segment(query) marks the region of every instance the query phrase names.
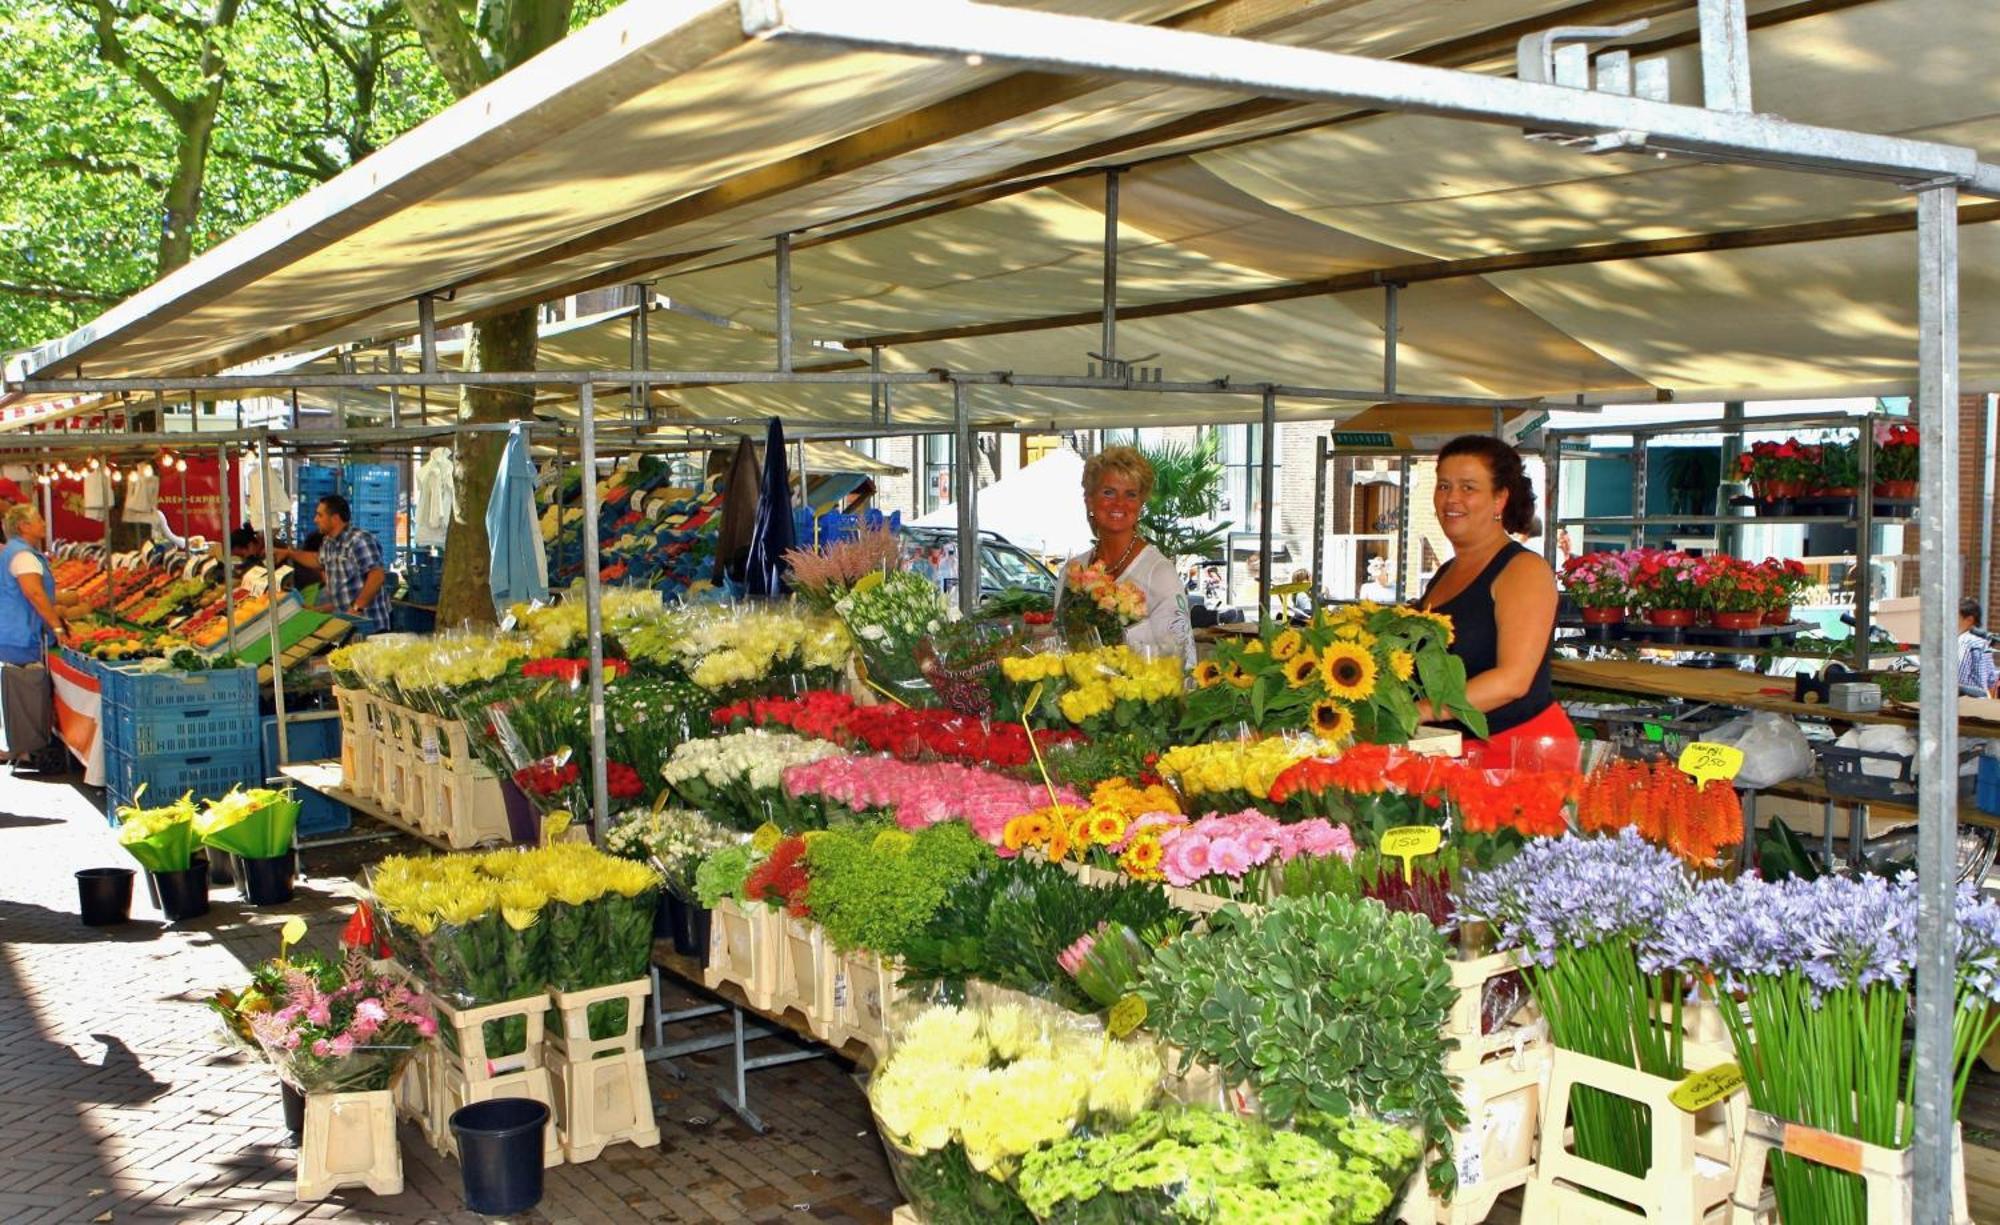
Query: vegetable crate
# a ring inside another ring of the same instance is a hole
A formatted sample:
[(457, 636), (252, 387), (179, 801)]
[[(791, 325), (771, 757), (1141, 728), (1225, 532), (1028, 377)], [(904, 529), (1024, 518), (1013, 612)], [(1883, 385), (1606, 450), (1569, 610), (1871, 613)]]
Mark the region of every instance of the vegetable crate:
[(130, 672), (108, 667), (102, 673), (104, 745), (136, 758), (175, 757), (233, 752), (256, 740), (258, 731), (256, 675), (253, 669), (234, 668), (197, 672)]
[[(546, 996), (541, 994), (490, 1004), (455, 1009), (430, 992), (439, 1022), (439, 1038), (434, 1057), (434, 1075), (425, 1095), (427, 1107), (424, 1129), (435, 1148), (447, 1155), (456, 1155), (456, 1139), (449, 1126), (450, 1115), (462, 1106), (503, 1097), (527, 1097), (556, 1109), (552, 1078), (546, 1063), (545, 1022)], [(489, 1025), (514, 1019), (521, 1018), (525, 1041), (521, 1051), (505, 1056), (491, 1056), (488, 1050)], [(545, 1130), (543, 1160), (545, 1168), (561, 1164), (565, 1156), (553, 1128)]]
[(728, 982), (738, 986), (753, 1009), (768, 1010), (776, 998), (779, 926), (775, 912), (763, 904), (746, 907), (726, 897), (712, 909), (710, 956), (703, 973), (704, 985), (711, 989)]
[[(566, 1158), (574, 1164), (593, 1160), (609, 1145), (628, 1142), (640, 1147), (657, 1147), (660, 1141), (647, 1074), (646, 1057), (638, 1039), (651, 989), (651, 976), (624, 983), (576, 991), (549, 993), (559, 1025), (549, 1036), (546, 1055), (553, 1090), (556, 1128)], [(625, 1023), (620, 1033), (592, 1039), (588, 1017), (593, 1008), (621, 1001), (625, 1004)]]
[(823, 963), (826, 977), (821, 993), (825, 1015), (823, 1037), (836, 1047), (852, 1040), (870, 1049), (879, 1062), (890, 1050), (890, 1019), (906, 993), (901, 985), (902, 966), (863, 949), (841, 954), (829, 948)]
[[(1656, 1225), (1728, 1221), (1734, 1184), (1736, 1139), (1744, 1134), (1746, 1105), (1741, 1094), (1693, 1115), (1681, 1110), (1668, 1097), (1678, 1082), (1553, 1046), (1547, 1101), (1536, 1171), (1527, 1181), (1521, 1219), (1543, 1225), (1625, 1225), (1641, 1221)], [(1581, 1158), (1569, 1150), (1571, 1092), (1581, 1085), (1646, 1106), (1651, 1120), (1649, 1168), (1642, 1178)], [(1684, 1055), (1689, 1068), (1710, 1067), (1730, 1060), (1728, 1051), (1688, 1043)]]
[(362, 1186), (379, 1195), (399, 1195), (403, 1188), (402, 1164), (395, 1128), (395, 1109), (392, 1090), (343, 1093), (307, 1093), (295, 1188), (295, 1200), (318, 1201), (341, 1187)]
[[(1913, 1221), (1913, 1150), (1888, 1148), (1782, 1120), (1765, 1112), (1749, 1109), (1732, 1200), (1731, 1225), (1770, 1225), (1778, 1221), (1774, 1194), (1763, 1187), (1767, 1161), (1773, 1148), (1791, 1156), (1861, 1176), (1866, 1188), (1866, 1219), (1871, 1222)], [(1954, 1125), (1951, 1225), (1971, 1225), (1973, 1218), (1969, 1212), (1961, 1129)]]
[(490, 842), (506, 843), (512, 839), (499, 778), (473, 755), (465, 722), (415, 714), (420, 728), (419, 750), (429, 770), (428, 795), (436, 835), (458, 850)]
[(1460, 1098), (1470, 1125), (1452, 1132), (1453, 1155), (1457, 1170), (1457, 1194), (1447, 1203), (1430, 1192), (1421, 1174), (1411, 1182), (1396, 1217), (1404, 1225), (1475, 1225), (1489, 1217), (1501, 1195), (1528, 1182), (1536, 1172), (1535, 1154), (1553, 1048), (1541, 1041), (1521, 1046), (1457, 1073)]

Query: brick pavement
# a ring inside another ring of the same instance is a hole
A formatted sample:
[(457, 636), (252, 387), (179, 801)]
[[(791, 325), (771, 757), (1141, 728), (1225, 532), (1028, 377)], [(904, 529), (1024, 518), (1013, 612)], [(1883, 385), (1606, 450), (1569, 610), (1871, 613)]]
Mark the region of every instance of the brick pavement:
[[(0, 775), (0, 1221), (21, 1222), (197, 1221), (228, 1225), (309, 1220), (454, 1222), (482, 1220), (462, 1207), (457, 1164), (435, 1154), (407, 1122), (401, 1130), (406, 1190), (392, 1199), (345, 1191), (318, 1205), (293, 1201), (294, 1154), (283, 1125), (275, 1077), (267, 1066), (224, 1045), (217, 1020), (198, 1001), (207, 991), (242, 981), (245, 965), (276, 952), (278, 926), (293, 912), (308, 917), (312, 942), (331, 945), (353, 890), (346, 873), (392, 848), (382, 843), (310, 851), (297, 902), (268, 912), (240, 905), (232, 888), (217, 888), (210, 916), (166, 926), (138, 881), (131, 924), (103, 930), (81, 927), (72, 872), (81, 866), (132, 866), (108, 834), (93, 792), (66, 783)], [(591, 1163), (548, 1170), (542, 1205), (521, 1222), (693, 1221), (883, 1222), (898, 1198), (849, 1067), (831, 1060), (806, 1061), (750, 1074), (751, 1103), (771, 1129), (759, 1137), (717, 1104), (713, 1091), (727, 1076), (725, 1051), (684, 1060), (690, 1080), (678, 1083), (656, 1067), (652, 1080), (663, 1140), (658, 1150), (616, 1146)]]

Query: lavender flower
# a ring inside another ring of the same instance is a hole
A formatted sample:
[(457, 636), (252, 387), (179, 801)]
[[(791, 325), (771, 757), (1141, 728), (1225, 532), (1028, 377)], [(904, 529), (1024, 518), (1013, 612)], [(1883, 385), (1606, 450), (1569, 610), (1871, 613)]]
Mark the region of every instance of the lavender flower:
[[(1694, 972), (1710, 971), (1727, 991), (1750, 988), (1752, 979), (1798, 972), (1806, 981), (1814, 1007), (1831, 991), (1868, 988), (1881, 984), (1900, 990), (1908, 986), (1916, 955), (1916, 901), (1913, 881), (1890, 882), (1879, 877), (1767, 881), (1748, 876), (1733, 882), (1708, 881), (1696, 886), (1688, 905), (1659, 943), (1662, 965)], [(2000, 945), (1995, 945), (1995, 965), (2000, 965)]]
[(1665, 964), (1659, 941), (1689, 899), (1689, 879), (1677, 857), (1627, 829), (1612, 838), (1575, 836), (1532, 841), (1512, 860), (1490, 871), (1465, 876), (1457, 914), (1460, 920), (1484, 920), (1495, 924), (1503, 947), (1519, 946), (1541, 966), (1553, 965), (1556, 951), (1618, 940), (1630, 941), (1649, 971)]

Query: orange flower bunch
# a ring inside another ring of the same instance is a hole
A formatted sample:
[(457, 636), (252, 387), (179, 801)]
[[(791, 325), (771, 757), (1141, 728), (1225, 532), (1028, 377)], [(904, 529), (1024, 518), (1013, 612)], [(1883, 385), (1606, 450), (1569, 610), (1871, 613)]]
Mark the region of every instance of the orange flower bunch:
[(1649, 764), (1619, 759), (1589, 775), (1578, 798), (1578, 822), (1587, 832), (1613, 832), (1631, 826), (1645, 839), (1666, 848), (1695, 866), (1713, 866), (1727, 849), (1740, 845), (1743, 836), (1740, 797), (1727, 782), (1715, 781), (1698, 784), (1664, 757)]
[(1092, 809), (1107, 809), (1117, 812), (1129, 821), (1149, 812), (1179, 813), (1180, 809), (1178, 797), (1172, 789), (1158, 782), (1142, 787), (1123, 777), (1114, 777), (1098, 784), (1089, 797)]
[(1581, 779), (1571, 771), (1508, 770), (1498, 784), (1476, 777), (1484, 772), (1460, 766), (1451, 785), (1451, 795), (1458, 805), (1466, 833), (1485, 834), (1511, 829), (1525, 836), (1558, 837), (1567, 831), (1566, 807), (1575, 796)]

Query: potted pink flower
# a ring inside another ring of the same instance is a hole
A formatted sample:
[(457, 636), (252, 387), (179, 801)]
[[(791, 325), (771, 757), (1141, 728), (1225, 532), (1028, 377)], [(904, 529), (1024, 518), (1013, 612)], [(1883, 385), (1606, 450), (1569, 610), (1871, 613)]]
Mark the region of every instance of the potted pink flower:
[(1628, 580), (1633, 592), (1633, 603), (1645, 610), (1648, 623), (1656, 627), (1675, 628), (1693, 625), (1696, 610), (1702, 606), (1698, 559), (1692, 555), (1672, 550), (1647, 548), (1628, 551), (1631, 567)]
[(1574, 557), (1564, 564), (1562, 575), (1564, 590), (1579, 607), (1584, 624), (1604, 626), (1621, 622), (1633, 593), (1628, 581), (1629, 563), (1625, 555), (1611, 552), (1594, 552)]

